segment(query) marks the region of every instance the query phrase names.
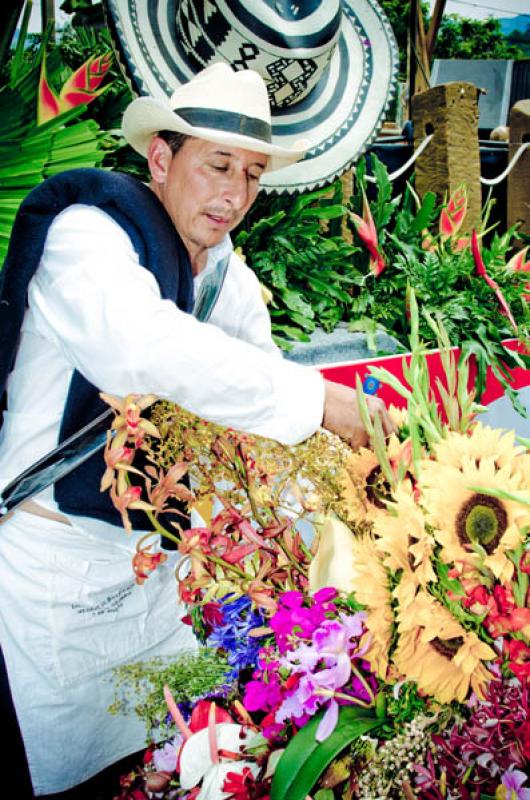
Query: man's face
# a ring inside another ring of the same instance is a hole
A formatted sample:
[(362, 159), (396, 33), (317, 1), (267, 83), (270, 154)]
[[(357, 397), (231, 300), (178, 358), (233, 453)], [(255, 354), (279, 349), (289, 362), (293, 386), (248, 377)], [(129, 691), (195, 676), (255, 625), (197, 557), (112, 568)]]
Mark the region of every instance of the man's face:
[(158, 194), (190, 254), (193, 260), (194, 254), (218, 244), (226, 234), (238, 225), (256, 198), (259, 188), (259, 179), (267, 164), (268, 157), (260, 153), (213, 143), (199, 139), (193, 138), (186, 140), (169, 162), (164, 182), (158, 185)]

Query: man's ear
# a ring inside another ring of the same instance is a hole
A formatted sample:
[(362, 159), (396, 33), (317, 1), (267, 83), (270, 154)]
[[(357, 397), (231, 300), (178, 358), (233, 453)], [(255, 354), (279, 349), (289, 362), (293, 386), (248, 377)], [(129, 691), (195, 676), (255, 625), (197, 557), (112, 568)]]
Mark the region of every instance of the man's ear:
[(169, 168), (172, 158), (172, 151), (168, 144), (156, 134), (150, 141), (147, 153), (147, 160), (152, 179), (156, 183), (162, 184), (166, 181)]

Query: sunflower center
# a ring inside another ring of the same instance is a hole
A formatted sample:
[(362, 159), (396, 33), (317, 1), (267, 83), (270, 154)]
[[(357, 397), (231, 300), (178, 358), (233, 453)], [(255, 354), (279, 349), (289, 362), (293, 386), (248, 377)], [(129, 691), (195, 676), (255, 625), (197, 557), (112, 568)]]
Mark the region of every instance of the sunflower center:
[(506, 511), (502, 503), (496, 498), (480, 493), (471, 496), (462, 506), (456, 518), (456, 530), (460, 543), (465, 547), (475, 543), (480, 544), (488, 554), (493, 553), (507, 528), (508, 520)]
[(429, 642), (433, 648), (441, 655), (450, 661), (464, 643), (463, 637), (456, 637), (446, 640), (436, 637)]
[(391, 499), (391, 488), (389, 484), (385, 479), (379, 465), (376, 465), (367, 476), (365, 487), (366, 495), (369, 501), (378, 508), (386, 509), (385, 499)]

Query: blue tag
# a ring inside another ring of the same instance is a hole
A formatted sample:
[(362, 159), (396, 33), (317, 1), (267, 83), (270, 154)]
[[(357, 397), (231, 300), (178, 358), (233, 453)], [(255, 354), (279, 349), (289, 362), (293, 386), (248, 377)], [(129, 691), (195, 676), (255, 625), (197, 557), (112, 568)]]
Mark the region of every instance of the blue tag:
[(367, 376), (363, 383), (363, 390), (365, 394), (371, 395), (375, 395), (379, 388), (380, 384), (379, 380), (372, 376)]

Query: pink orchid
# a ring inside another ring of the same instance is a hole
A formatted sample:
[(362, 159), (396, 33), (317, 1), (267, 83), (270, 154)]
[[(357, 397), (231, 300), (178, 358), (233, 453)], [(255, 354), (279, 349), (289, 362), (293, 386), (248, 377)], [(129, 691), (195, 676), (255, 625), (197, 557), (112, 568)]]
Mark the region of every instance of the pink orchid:
[(379, 249), (377, 232), (365, 191), (362, 188), (363, 200), (363, 217), (350, 211), (350, 215), (355, 225), (356, 231), (359, 237), (366, 247), (370, 256), (369, 265), (370, 269), (377, 278), (386, 268), (386, 263)]
[(481, 254), (476, 230), (473, 230), (471, 238), (471, 248), (475, 264), (477, 275), (483, 278), (486, 282), (494, 291), (498, 299), (504, 314), (508, 319), (513, 328), (517, 333), (517, 326), (509, 306), (499, 286), (488, 274), (483, 260)]
[(37, 124), (40, 125), (75, 107), (84, 103), (88, 104), (105, 91), (108, 87), (98, 88), (103, 80), (112, 62), (112, 56), (110, 52), (98, 57), (90, 58), (74, 72), (70, 76), (64, 84), (58, 96), (52, 90), (47, 79), (45, 58), (43, 55), (39, 84), (37, 112)]

